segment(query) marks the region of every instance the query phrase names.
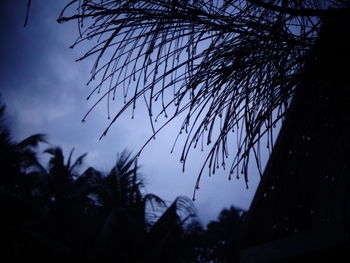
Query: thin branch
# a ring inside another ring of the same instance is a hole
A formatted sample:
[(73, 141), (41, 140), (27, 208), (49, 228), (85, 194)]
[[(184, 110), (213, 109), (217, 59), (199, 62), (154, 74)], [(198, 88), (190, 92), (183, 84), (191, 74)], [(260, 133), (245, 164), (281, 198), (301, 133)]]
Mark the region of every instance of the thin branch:
[(347, 7), (341, 8), (317, 9), (303, 8), (298, 9), (281, 6), (274, 5), (270, 3), (265, 2), (261, 0), (247, 0), (251, 3), (258, 6), (272, 11), (276, 11), (285, 14), (287, 14), (295, 16), (307, 16), (311, 17), (313, 16), (322, 17), (326, 17), (342, 15), (349, 15), (350, 13), (350, 8)]

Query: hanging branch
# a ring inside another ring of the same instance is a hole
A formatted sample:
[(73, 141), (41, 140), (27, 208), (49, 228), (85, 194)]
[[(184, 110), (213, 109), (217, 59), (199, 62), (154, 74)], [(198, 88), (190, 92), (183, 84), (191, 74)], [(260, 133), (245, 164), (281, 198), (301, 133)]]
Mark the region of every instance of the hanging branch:
[[(321, 14), (338, 12), (347, 12), (348, 3), (337, 1), (334, 5), (336, 9), (324, 9), (329, 1), (259, 1), (227, 0), (223, 1), (205, 0), (153, 0), (149, 1), (81, 0), (72, 0), (63, 11), (58, 21), (63, 22), (77, 19), (81, 33), (73, 47), (77, 44), (95, 39), (95, 43), (80, 60), (92, 56), (96, 57), (91, 73), (90, 83), (96, 78), (98, 83), (87, 99), (99, 93), (96, 104), (106, 101), (109, 115), (110, 100), (114, 100), (117, 89), (123, 93), (125, 104), (111, 120), (110, 124), (102, 136), (106, 135), (109, 128), (126, 109), (132, 108), (133, 114), (137, 103), (142, 97), (145, 101), (154, 134), (158, 133), (164, 126), (157, 130), (154, 122), (163, 116), (172, 119), (181, 115), (185, 117), (179, 133), (187, 136), (181, 157), (184, 168), (190, 150), (202, 144), (210, 145), (211, 149), (204, 163), (195, 188), (198, 189), (201, 176), (205, 166), (209, 167), (209, 175), (214, 173), (221, 165), (225, 170), (230, 148), (237, 147), (233, 160), (229, 169), (229, 180), (233, 174), (238, 178), (243, 175), (248, 187), (248, 169), (249, 157), (254, 158), (260, 171), (262, 170), (260, 154), (262, 137), (267, 135), (268, 141), (267, 146), (271, 151), (273, 144), (273, 127), (281, 120), (288, 109), (295, 90), (300, 81), (304, 64), (317, 36), (321, 21)], [(233, 132), (237, 134), (236, 146), (227, 136)], [(67, 10), (73, 10), (73, 5), (77, 8), (74, 14), (66, 16)], [(159, 112), (153, 112), (160, 108)]]
[(25, 18), (24, 27), (26, 27), (28, 23), (29, 15), (29, 13), (31, 5), (31, 0), (28, 0), (27, 3), (26, 14)]

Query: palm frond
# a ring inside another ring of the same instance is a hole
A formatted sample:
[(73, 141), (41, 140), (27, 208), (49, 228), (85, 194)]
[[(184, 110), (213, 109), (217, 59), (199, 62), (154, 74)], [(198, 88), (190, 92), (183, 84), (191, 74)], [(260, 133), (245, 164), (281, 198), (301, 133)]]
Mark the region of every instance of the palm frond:
[(154, 194), (146, 194), (143, 199), (144, 205), (144, 216), (146, 228), (148, 232), (151, 228), (157, 221), (165, 211), (167, 207), (166, 203), (163, 199), (158, 196)]
[(100, 182), (101, 182), (102, 178), (103, 178), (103, 174), (99, 171), (92, 167), (89, 167), (84, 171), (80, 177), (81, 178), (86, 178), (85, 180), (91, 181), (95, 183)]
[(8, 147), (15, 145), (15, 144), (12, 139), (11, 135), (8, 129), (3, 127), (0, 127), (0, 146), (3, 150)]
[[(126, 102), (112, 118), (110, 124), (101, 136), (105, 136), (114, 122), (130, 107), (133, 118), (137, 101), (145, 99), (152, 129), (155, 136), (169, 122), (179, 116), (183, 116), (183, 123), (180, 128), (179, 135), (186, 133), (181, 159), (184, 168), (190, 149), (210, 145), (210, 150), (199, 175), (195, 188), (198, 188), (203, 170), (208, 165), (209, 175), (214, 174), (219, 167), (226, 168), (226, 161), (229, 156), (229, 148), (237, 148), (228, 171), (230, 180), (233, 174), (238, 178), (243, 174), (248, 188), (248, 163), (250, 158), (254, 158), (261, 174), (261, 143), (263, 136), (267, 138), (267, 148), (271, 149), (273, 145), (273, 129), (278, 122), (282, 120), (289, 106), (296, 88), (300, 82), (304, 65), (313, 46), (322, 22), (322, 17), (347, 12), (349, 5), (349, 1), (332, 1), (338, 4), (337, 9), (332, 8), (329, 1), (280, 1), (251, 1), (231, 0), (223, 1), (201, 0), (155, 0), (149, 1), (73, 0), (64, 9), (58, 21), (78, 20), (80, 30), (80, 35), (73, 47), (77, 44), (95, 39), (96, 43), (79, 60), (92, 56), (96, 57), (88, 84), (98, 77), (99, 81), (87, 99), (97, 94), (96, 102), (83, 119), (83, 122), (96, 105), (104, 101), (107, 105), (107, 118), (111, 119), (110, 104), (119, 92)], [(65, 16), (67, 8), (75, 4), (77, 5), (76, 14), (69, 16)], [(164, 121), (164, 125), (156, 126), (156, 120)], [(230, 133), (235, 133), (237, 138), (228, 137)]]
[(17, 144), (18, 148), (25, 148), (29, 147), (36, 148), (38, 147), (39, 143), (48, 143), (47, 140), (47, 136), (44, 134), (34, 134), (36, 135), (32, 135), (25, 139), (21, 141)]
[(191, 199), (185, 196), (180, 196), (175, 199), (174, 203), (176, 203), (176, 211), (179, 216), (181, 224), (185, 231), (189, 227), (191, 227), (194, 223), (197, 224), (198, 222), (198, 212)]
[(63, 153), (61, 148), (59, 147), (50, 147), (52, 148), (48, 148), (44, 150), (44, 153), (47, 153), (53, 156), (59, 155), (63, 156)]
[(74, 183), (77, 189), (81, 192), (83, 192), (87, 194), (97, 194), (102, 184), (102, 175), (103, 174), (91, 167), (88, 168), (88, 169), (84, 171), (81, 175), (77, 177)]
[(24, 27), (28, 24), (29, 14), (30, 9), (31, 5), (31, 0), (28, 0), (27, 2), (26, 17), (25, 18)]
[(73, 164), (69, 167), (70, 166), (66, 166), (69, 168), (70, 172), (74, 172), (74, 170), (80, 167), (83, 164), (85, 157), (86, 159), (87, 153), (85, 153), (83, 154), (77, 158)]
[(6, 120), (5, 115), (6, 108), (5, 105), (2, 104), (1, 99), (1, 93), (0, 96), (0, 150), (5, 151), (15, 145), (15, 143), (13, 140), (9, 130), (6, 124)]
[(49, 148), (45, 150), (44, 149), (44, 153), (47, 153), (51, 155), (52, 156), (49, 161), (49, 169), (52, 169), (56, 167), (64, 167), (64, 157), (62, 149), (59, 147), (51, 147), (53, 148)]
[(70, 152), (67, 162), (66, 166), (69, 167), (71, 166), (71, 161), (73, 153), (75, 149), (74, 146)]
[(5, 109), (6, 109), (5, 105), (1, 105), (0, 108), (0, 119), (2, 119), (4, 117), (5, 113)]
[(47, 172), (45, 168), (39, 161), (36, 157), (37, 156), (33, 156), (33, 159), (32, 157), (30, 161), (30, 165), (33, 169), (34, 167), (34, 172), (41, 175), (47, 175)]
[(121, 207), (129, 207), (129, 208), (138, 206), (143, 207), (143, 196), (142, 192), (143, 188), (143, 180), (138, 172), (138, 168), (134, 158), (131, 157), (131, 152), (123, 151), (118, 157), (115, 165), (107, 175), (103, 179), (103, 183), (105, 190), (102, 194), (104, 199), (108, 202)]

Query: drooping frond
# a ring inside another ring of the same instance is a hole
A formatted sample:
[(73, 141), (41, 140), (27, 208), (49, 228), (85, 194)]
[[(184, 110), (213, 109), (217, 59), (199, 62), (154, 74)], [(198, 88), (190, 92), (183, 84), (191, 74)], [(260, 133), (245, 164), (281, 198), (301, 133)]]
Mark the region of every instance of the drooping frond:
[(87, 153), (85, 153), (83, 154), (77, 158), (71, 166), (70, 167), (67, 163), (67, 166), (71, 172), (74, 172), (74, 170), (80, 167), (81, 167), (84, 162), (85, 157), (86, 159)]
[(166, 210), (167, 206), (166, 202), (158, 196), (154, 194), (146, 194), (143, 199), (144, 205), (144, 218), (146, 229), (148, 232), (153, 225), (154, 225), (164, 212)]
[[(234, 173), (238, 177), (242, 174), (248, 184), (248, 166), (249, 158), (254, 158), (261, 172), (260, 143), (263, 136), (267, 137), (267, 147), (271, 149), (273, 145), (272, 129), (283, 117), (302, 75), (303, 67), (317, 36), (323, 17), (349, 12), (349, 1), (291, 1), (227, 0), (223, 1), (205, 0), (154, 0), (148, 1), (74, 0), (69, 3), (60, 16), (59, 21), (77, 20), (81, 31), (75, 45), (95, 38), (95, 43), (80, 60), (94, 55), (96, 60), (92, 68), (90, 83), (97, 78), (98, 82), (87, 99), (97, 94), (96, 103), (82, 120), (101, 102), (106, 102), (108, 119), (112, 117), (110, 124), (101, 137), (105, 135), (111, 126), (126, 109), (131, 108), (133, 116), (137, 100), (145, 100), (154, 136), (168, 123), (176, 117), (183, 115), (183, 122), (178, 135), (186, 133), (181, 159), (184, 168), (190, 149), (210, 145), (210, 151), (204, 163), (196, 185), (197, 190), (204, 167), (208, 165), (210, 174), (214, 173), (221, 165), (225, 169), (230, 148), (236, 148), (229, 171), (229, 180)], [(123, 97), (125, 103), (114, 117), (110, 115), (110, 104), (118, 92)], [(77, 8), (74, 14), (67, 14), (75, 4)], [(158, 120), (164, 121), (158, 128), (155, 122)], [(227, 136), (233, 131), (237, 136)]]
[[(174, 201), (164, 212), (161, 216), (153, 226), (151, 230), (151, 235), (156, 235), (161, 233), (167, 238), (181, 229), (181, 233), (187, 235), (192, 231), (194, 226), (198, 226), (200, 225), (196, 208), (190, 198), (183, 196), (178, 196)], [(168, 233), (166, 236), (164, 233)]]
[(64, 157), (62, 149), (59, 147), (51, 147), (53, 148), (49, 148), (45, 150), (44, 149), (44, 153), (47, 153), (51, 155), (52, 156), (49, 161), (49, 169), (54, 169), (58, 167), (65, 167), (64, 164)]
[(118, 155), (116, 164), (111, 170), (103, 179), (103, 186), (107, 189), (103, 195), (105, 200), (110, 203), (122, 207), (134, 207), (139, 206), (143, 207), (143, 181), (141, 176), (138, 172), (138, 167), (134, 157), (133, 159), (130, 152), (124, 151), (119, 155)]
[(24, 148), (29, 147), (36, 148), (39, 144), (40, 143), (47, 143), (46, 135), (44, 134), (36, 134), (28, 137), (17, 144), (18, 147), (20, 148)]

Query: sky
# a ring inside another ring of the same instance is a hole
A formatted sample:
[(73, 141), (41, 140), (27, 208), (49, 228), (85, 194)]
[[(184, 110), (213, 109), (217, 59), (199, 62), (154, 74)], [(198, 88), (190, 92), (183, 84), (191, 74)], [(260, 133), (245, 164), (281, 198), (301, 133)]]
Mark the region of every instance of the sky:
[[(76, 22), (58, 24), (56, 21), (67, 0), (33, 0), (28, 25), (24, 28), (26, 1), (20, 0), (3, 0), (0, 12), (1, 47), (0, 52), (0, 86), (1, 100), (6, 105), (7, 121), (15, 140), (20, 140), (37, 133), (47, 134), (50, 145), (42, 146), (42, 150), (51, 146), (61, 146), (66, 156), (74, 146), (76, 157), (88, 151), (86, 164), (102, 171), (107, 171), (111, 169), (119, 153), (126, 149), (136, 154), (152, 133), (147, 113), (142, 105), (136, 109), (135, 119), (131, 119), (131, 113), (127, 112), (112, 127), (106, 136), (101, 140), (98, 139), (109, 123), (106, 113), (106, 107), (100, 106), (90, 114), (85, 123), (80, 122), (92, 104), (86, 98), (93, 88), (86, 85), (94, 59), (90, 58), (80, 62), (75, 62), (87, 49), (84, 43), (70, 50), (78, 35)], [(181, 144), (170, 154), (171, 149), (181, 124), (181, 120), (176, 120), (168, 126), (145, 148), (139, 159), (140, 171), (143, 176), (148, 194), (153, 193), (170, 202), (180, 195), (192, 197), (197, 177), (205, 157), (205, 152), (193, 151), (184, 173), (180, 162)], [(201, 181), (201, 186), (196, 195), (195, 204), (203, 225), (216, 218), (222, 209), (232, 206), (248, 209), (259, 181), (258, 171), (251, 165), (249, 189), (246, 189), (244, 179), (228, 181), (227, 171), (221, 170), (211, 177), (205, 174)], [(263, 156), (264, 163), (268, 157)], [(42, 157), (43, 163), (46, 157)]]

